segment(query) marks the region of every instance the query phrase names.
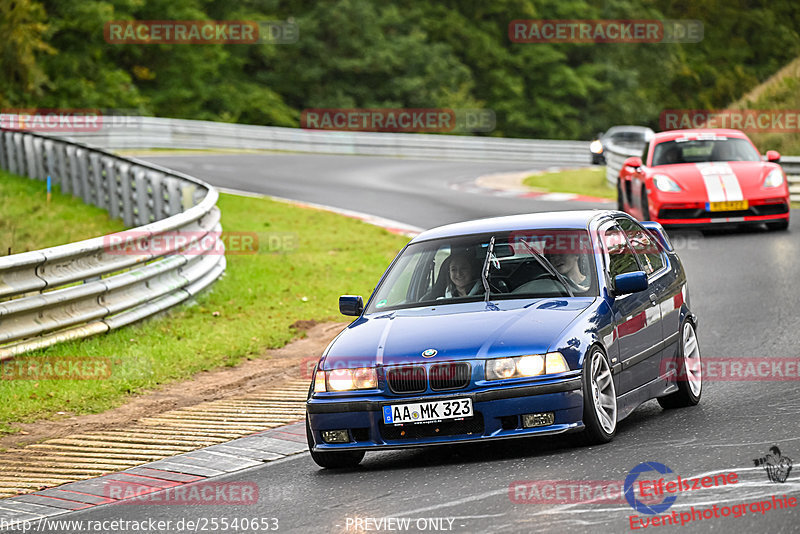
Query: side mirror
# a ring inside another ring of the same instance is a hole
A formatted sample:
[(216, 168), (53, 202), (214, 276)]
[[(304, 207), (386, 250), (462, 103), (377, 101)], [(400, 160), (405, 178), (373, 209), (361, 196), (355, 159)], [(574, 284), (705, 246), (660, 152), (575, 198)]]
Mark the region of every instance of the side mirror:
[(626, 166), (634, 168), (639, 168), (643, 166), (643, 163), (640, 157), (634, 156), (635, 157), (630, 157), (625, 160), (623, 165)]
[(780, 161), (781, 156), (779, 152), (774, 150), (770, 150), (765, 153), (767, 154), (766, 155), (767, 161), (772, 162), (776, 162), (776, 163)]
[(647, 275), (642, 270), (618, 275), (614, 278), (614, 291), (616, 295), (623, 295), (643, 291), (648, 288), (648, 282)]
[(343, 295), (339, 297), (339, 310), (342, 315), (351, 316), (360, 316), (364, 308), (363, 300), (361, 296), (347, 295)]

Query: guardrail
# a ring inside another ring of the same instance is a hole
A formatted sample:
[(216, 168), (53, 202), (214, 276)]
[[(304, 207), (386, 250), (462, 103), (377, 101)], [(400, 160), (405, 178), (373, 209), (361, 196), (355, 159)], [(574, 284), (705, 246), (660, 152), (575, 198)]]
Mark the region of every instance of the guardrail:
[[(633, 150), (608, 143), (604, 148), (604, 153), (606, 160), (606, 177), (608, 182), (612, 187), (616, 187), (617, 179), (624, 162), (628, 157), (641, 155), (641, 150)], [(790, 197), (792, 202), (800, 202), (800, 156), (782, 156), (780, 163), (786, 174), (789, 183)]]
[(68, 138), (111, 149), (172, 148), (199, 149), (238, 149), (273, 150), (318, 153), (370, 155), (517, 162), (559, 165), (586, 165), (590, 164), (589, 141), (536, 140), (450, 135), (332, 131), (260, 126), (165, 118), (112, 116), (107, 118), (97, 131), (63, 134)]
[(780, 163), (786, 173), (789, 184), (790, 196), (792, 202), (800, 202), (800, 156), (785, 156), (781, 158)]
[[(116, 156), (108, 152), (82, 144), (25, 132), (0, 130), (0, 168), (32, 179), (43, 180), (48, 176), (66, 192), (82, 198), (84, 202), (106, 209), (112, 217), (121, 217), (132, 230), (45, 249), (0, 257), (0, 360), (60, 342), (105, 332), (156, 314), (193, 296), (216, 280), (225, 270), (224, 246), (220, 240), (220, 213), (216, 205), (218, 194), (213, 187), (193, 177), (141, 161)], [(188, 239), (178, 247), (175, 238), (171, 249), (153, 243), (179, 231)], [(114, 250), (111, 244), (123, 241), (130, 246), (124, 251)]]

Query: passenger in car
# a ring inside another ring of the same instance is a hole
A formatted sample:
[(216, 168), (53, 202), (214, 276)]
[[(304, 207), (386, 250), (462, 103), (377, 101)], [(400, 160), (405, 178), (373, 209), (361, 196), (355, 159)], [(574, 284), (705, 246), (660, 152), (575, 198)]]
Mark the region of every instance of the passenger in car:
[(481, 281), (479, 279), (479, 270), (474, 264), (473, 260), (465, 254), (453, 253), (449, 259), (449, 280), (443, 297), (448, 298), (460, 297), (479, 294), (482, 289)]
[(574, 289), (582, 292), (590, 290), (591, 281), (581, 270), (579, 259), (580, 254), (574, 253), (550, 252), (545, 254), (548, 260), (558, 272), (566, 278), (568, 282), (572, 284)]

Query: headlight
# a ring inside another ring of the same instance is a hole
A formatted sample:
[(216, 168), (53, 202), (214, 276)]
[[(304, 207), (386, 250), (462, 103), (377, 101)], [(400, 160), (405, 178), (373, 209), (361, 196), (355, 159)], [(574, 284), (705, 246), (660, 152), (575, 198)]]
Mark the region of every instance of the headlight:
[(500, 358), (499, 359), (487, 360), (486, 371), (486, 378), (489, 380), (509, 378), (515, 375), (516, 369), (516, 363), (514, 358)]
[(517, 373), (523, 376), (536, 376), (544, 373), (545, 367), (545, 359), (540, 355), (529, 355), (527, 356), (523, 356), (518, 359), (516, 363)]
[(668, 192), (677, 192), (682, 191), (680, 187), (673, 179), (666, 175), (660, 174), (656, 174), (653, 178), (654, 185), (661, 191)]
[(781, 169), (773, 169), (767, 176), (764, 181), (763, 186), (769, 188), (782, 186), (784, 182), (784, 178), (783, 173)]
[(590, 151), (595, 154), (601, 154), (603, 151), (603, 147), (601, 141), (597, 140), (595, 140), (590, 143)]
[(567, 372), (569, 368), (562, 354), (554, 351), (545, 355), (526, 355), (518, 357), (486, 360), (485, 373), (487, 380), (494, 380), (510, 378), (528, 377)]
[(348, 391), (356, 389), (373, 389), (377, 387), (377, 374), (375, 368), (359, 368), (355, 369), (338, 369), (325, 372), (327, 375), (327, 382), (332, 391)]
[(354, 371), (354, 374), (353, 382), (356, 389), (375, 389), (377, 386), (377, 374), (375, 368), (359, 368)]

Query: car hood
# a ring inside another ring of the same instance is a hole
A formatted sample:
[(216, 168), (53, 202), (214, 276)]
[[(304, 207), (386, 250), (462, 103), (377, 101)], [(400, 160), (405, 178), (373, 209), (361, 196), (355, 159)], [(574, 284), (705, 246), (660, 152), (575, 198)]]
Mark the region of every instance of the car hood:
[(712, 201), (741, 200), (748, 198), (748, 194), (759, 191), (767, 173), (776, 167), (762, 162), (710, 162), (706, 163), (689, 163), (660, 166), (652, 168), (652, 174), (664, 174), (673, 179), (682, 189), (683, 196), (680, 200), (692, 200), (700, 202)]
[[(497, 301), (489, 304), (479, 302), (406, 309), (373, 314), (360, 318), (343, 331), (331, 345), (323, 364), (324, 369), (396, 364), (521, 355), (546, 352), (565, 328), (596, 299), (592, 298), (558, 298)], [(429, 348), (437, 351), (434, 357), (424, 358), (421, 354)]]

